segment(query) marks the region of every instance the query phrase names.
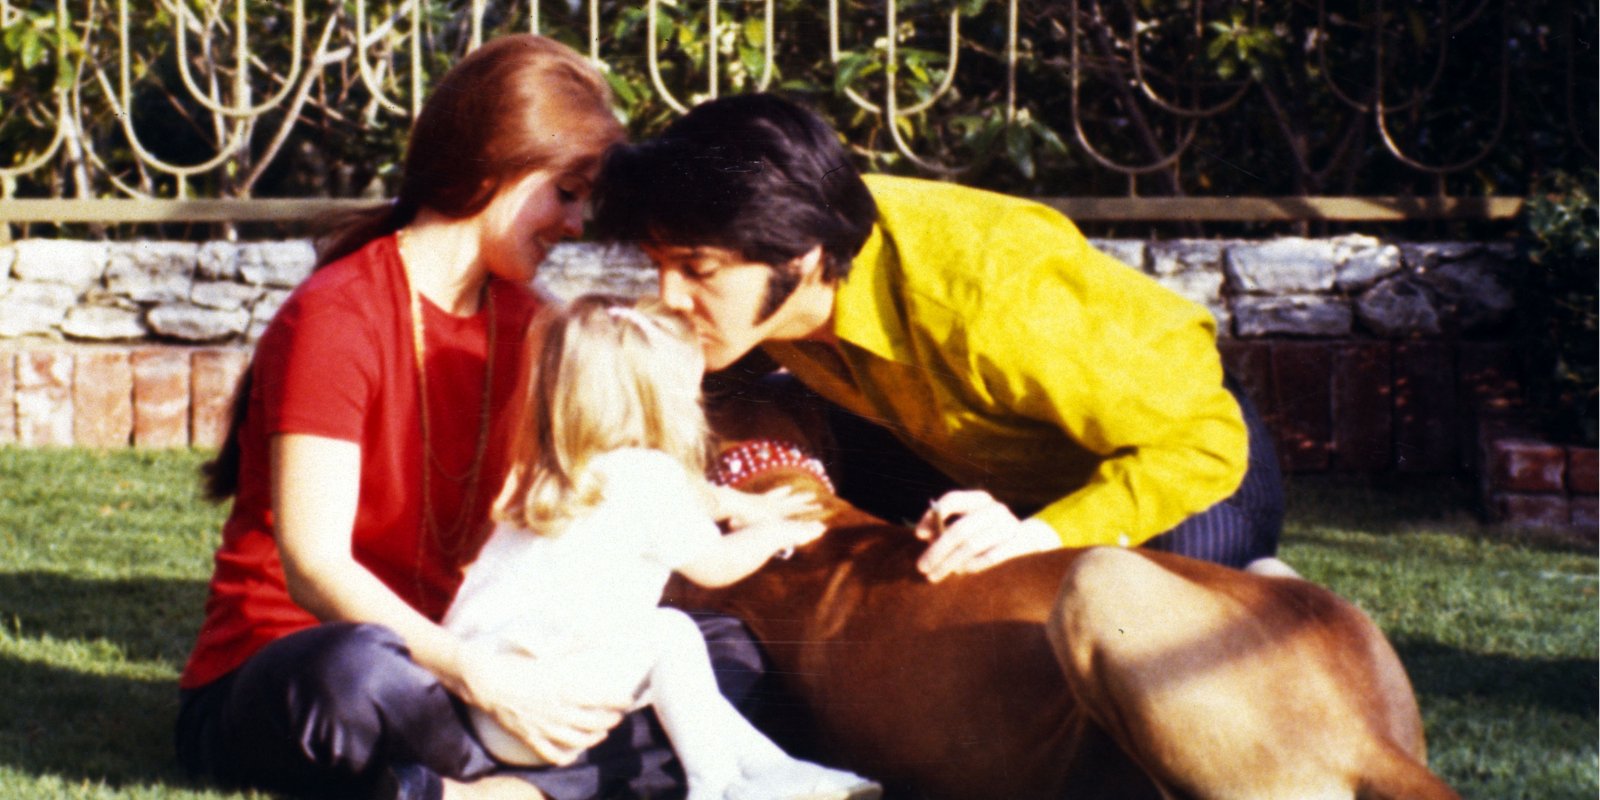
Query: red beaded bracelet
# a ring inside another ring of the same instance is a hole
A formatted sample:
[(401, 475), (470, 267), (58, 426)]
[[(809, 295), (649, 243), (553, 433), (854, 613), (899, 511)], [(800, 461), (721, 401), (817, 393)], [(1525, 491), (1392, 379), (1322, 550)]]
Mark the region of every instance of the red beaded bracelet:
[(710, 480), (717, 485), (734, 486), (760, 473), (779, 467), (797, 467), (814, 475), (825, 485), (829, 492), (834, 492), (835, 488), (821, 461), (815, 457), (807, 454), (800, 446), (791, 442), (769, 439), (758, 439), (745, 442), (720, 454), (710, 469)]

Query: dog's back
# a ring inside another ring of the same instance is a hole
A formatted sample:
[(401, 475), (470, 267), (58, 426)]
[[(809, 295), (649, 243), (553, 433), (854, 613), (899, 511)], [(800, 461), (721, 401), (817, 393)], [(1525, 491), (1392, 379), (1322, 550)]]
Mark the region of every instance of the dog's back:
[[(726, 590), (707, 591), (676, 581), (667, 593), (673, 603), (686, 608), (711, 608), (740, 616), (761, 641), (786, 689), (805, 705), (817, 754), (897, 788), (936, 797), (1052, 798), (1086, 796), (1078, 789), (1102, 781), (1103, 773), (1118, 772), (1116, 797), (1155, 797), (1154, 788), (1077, 705), (1053, 656), (1043, 630), (1062, 571), (1075, 552), (1063, 551), (1013, 561), (986, 572), (930, 585), (913, 566), (921, 546), (906, 528), (890, 526), (847, 508), (837, 511), (824, 538)], [(1142, 782), (1150, 788), (1145, 795), (1127, 790)]]
[[(744, 619), (767, 650), (775, 670), (806, 707), (826, 757), (896, 787), (934, 798), (1159, 797), (1158, 783), (1184, 797), (1300, 797), (1290, 787), (1330, 787), (1329, 797), (1455, 797), (1425, 766), (1420, 719), (1403, 669), (1383, 636), (1358, 609), (1304, 580), (1261, 577), (1157, 552), (1069, 549), (1021, 557), (980, 573), (929, 584), (914, 567), (923, 545), (905, 527), (888, 525), (828, 495), (819, 480), (802, 469), (779, 468), (753, 477), (742, 489), (801, 486), (828, 498), (830, 532), (817, 542), (728, 589), (707, 592), (678, 582), (667, 594), (678, 606), (726, 611)], [(1145, 593), (1120, 581), (1130, 572), (1166, 593)], [(1242, 635), (1263, 646), (1240, 648)]]

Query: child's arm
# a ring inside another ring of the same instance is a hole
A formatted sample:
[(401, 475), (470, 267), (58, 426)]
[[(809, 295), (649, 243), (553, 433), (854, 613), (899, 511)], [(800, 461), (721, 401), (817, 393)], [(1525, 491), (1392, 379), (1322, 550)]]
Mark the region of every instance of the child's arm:
[(723, 536), (717, 541), (704, 547), (697, 558), (679, 567), (678, 572), (697, 585), (714, 588), (733, 584), (753, 573), (779, 552), (806, 544), (821, 536), (826, 527), (820, 522), (777, 519), (763, 522), (740, 529)]
[(710, 484), (709, 488), (713, 506), (713, 517), (720, 522), (727, 522), (732, 528), (741, 528), (766, 521), (780, 519), (814, 519), (821, 515), (822, 509), (815, 495), (808, 492), (798, 492), (788, 487), (781, 487), (761, 493), (751, 493), (725, 486)]

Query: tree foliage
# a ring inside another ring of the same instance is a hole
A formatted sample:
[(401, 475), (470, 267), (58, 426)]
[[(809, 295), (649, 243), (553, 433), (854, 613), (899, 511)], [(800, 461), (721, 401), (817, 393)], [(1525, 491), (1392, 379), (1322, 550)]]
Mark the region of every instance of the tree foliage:
[[(1593, 168), (1597, 97), (1594, 41), (1596, 7), (1573, 0), (1486, 0), (1435, 5), (1374, 0), (1017, 0), (1015, 68), (1009, 67), (1010, 4), (999, 0), (899, 0), (892, 27), (883, 0), (841, 0), (836, 55), (825, 2), (775, 0), (770, 74), (764, 2), (720, 1), (713, 32), (708, 2), (661, 0), (656, 21), (657, 76), (651, 76), (646, 2), (600, 1), (599, 48), (622, 115), (635, 137), (659, 131), (684, 106), (710, 95), (713, 59), (718, 94), (767, 88), (804, 98), (833, 120), (864, 166), (883, 171), (944, 175), (975, 185), (1034, 195), (1523, 194), (1545, 173)], [(416, 25), (404, 0), (307, 4), (305, 26), (295, 25), (294, 0), (247, 0), (245, 32), (252, 56), (242, 68), (234, 58), (239, 31), (233, 3), (214, 0), (72, 0), (64, 24), (56, 0), (21, 0), (0, 23), (0, 171), (50, 155), (37, 169), (3, 172), (7, 194), (19, 196), (348, 196), (389, 191), (408, 123), (414, 78), (425, 87), (472, 46), (474, 25), (471, 0), (422, 0)], [(540, 3), (540, 29), (586, 53), (590, 45), (590, 7), (585, 2)], [(525, 4), (488, 4), (480, 36), (528, 29)], [(893, 80), (900, 116), (880, 113)], [(121, 8), (130, 8), (127, 47), (118, 40)], [(951, 63), (950, 21), (958, 22), (957, 62)], [(214, 160), (218, 168), (182, 176), (173, 173)], [(232, 112), (280, 98), (254, 116)], [(411, 63), (412, 37), (420, 43), (420, 72)]]

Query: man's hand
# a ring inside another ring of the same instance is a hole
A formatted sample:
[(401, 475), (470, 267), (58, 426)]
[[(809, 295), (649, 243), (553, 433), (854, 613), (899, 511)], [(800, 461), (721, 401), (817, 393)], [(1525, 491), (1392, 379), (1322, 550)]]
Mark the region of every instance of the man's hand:
[(918, 562), (918, 569), (933, 583), (952, 575), (978, 572), (1015, 557), (1035, 552), (1057, 549), (1062, 546), (1059, 536), (1046, 524), (1037, 520), (1019, 521), (1009, 508), (984, 491), (951, 491), (935, 501), (916, 527), (915, 532), (918, 538), (931, 543)]

